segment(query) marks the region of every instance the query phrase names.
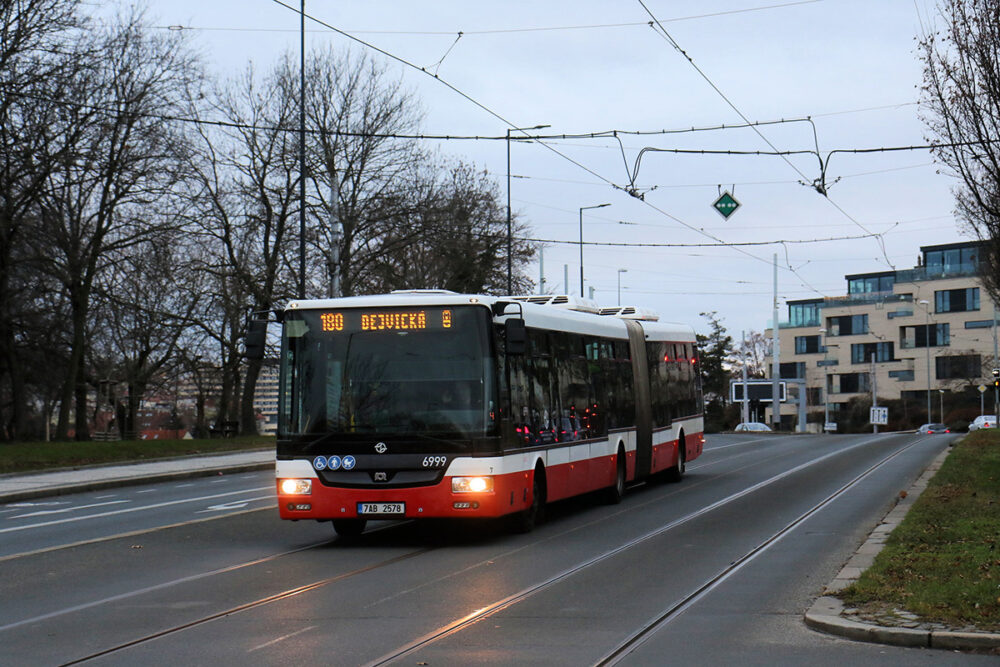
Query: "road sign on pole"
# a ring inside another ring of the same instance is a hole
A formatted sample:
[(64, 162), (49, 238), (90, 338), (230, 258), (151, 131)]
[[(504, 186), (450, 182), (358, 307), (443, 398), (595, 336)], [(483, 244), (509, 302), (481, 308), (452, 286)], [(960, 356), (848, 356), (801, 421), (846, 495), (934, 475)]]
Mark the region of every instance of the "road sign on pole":
[(888, 408), (885, 407), (874, 406), (870, 408), (870, 422), (874, 425), (888, 425)]
[(724, 191), (712, 205), (726, 220), (740, 207), (740, 203), (727, 191)]

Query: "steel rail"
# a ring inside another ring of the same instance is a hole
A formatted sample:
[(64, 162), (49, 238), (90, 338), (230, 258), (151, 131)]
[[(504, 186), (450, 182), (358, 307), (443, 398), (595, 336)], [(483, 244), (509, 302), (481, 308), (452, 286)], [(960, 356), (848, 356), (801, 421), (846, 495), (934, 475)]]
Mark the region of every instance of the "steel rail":
[(435, 550), (437, 547), (427, 547), (399, 555), (370, 565), (251, 601), (181, 624), (162, 630), (62, 663), (63, 667), (78, 664), (98, 658), (172, 634), (200, 626), (218, 619), (310, 592), (340, 581), (399, 563)]
[(883, 458), (790, 522), (705, 582), (685, 597), (675, 602), (648, 621), (643, 626), (601, 659), (594, 664), (599, 667), (616, 665), (634, 651), (645, 643), (658, 631), (742, 569), (781, 540), (809, 518), (826, 507), (877, 470), (921, 441), (916, 440)]
[[(849, 447), (829, 453), (806, 462), (721, 499), (689, 514), (633, 539), (619, 546), (587, 559), (516, 593), (472, 612), (467, 615), (440, 627), (366, 664), (366, 667), (378, 667), (408, 656), (423, 648), (455, 634), (477, 623), (517, 604), (588, 568), (603, 562), (681, 525), (817, 464), (886, 438), (888, 434), (874, 438), (869, 438)], [(719, 579), (719, 574), (678, 603), (695, 601), (693, 597)], [(915, 445), (915, 440), (875, 466), (882, 466), (887, 460)], [(819, 511), (814, 508), (809, 514)], [(763, 549), (757, 547), (758, 554)], [(676, 611), (677, 604), (671, 608)]]

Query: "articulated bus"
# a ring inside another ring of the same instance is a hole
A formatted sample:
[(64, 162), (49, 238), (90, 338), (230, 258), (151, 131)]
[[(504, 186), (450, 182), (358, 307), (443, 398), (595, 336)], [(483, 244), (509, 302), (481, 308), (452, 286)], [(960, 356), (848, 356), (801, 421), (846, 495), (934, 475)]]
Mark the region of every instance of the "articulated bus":
[(280, 516), (284, 519), (330, 521), (339, 535), (360, 534), (369, 519), (505, 517), (520, 531), (531, 531), (547, 503), (598, 490), (611, 502), (619, 502), (628, 484), (654, 475), (679, 481), (687, 463), (700, 455), (704, 444), (701, 390), (692, 328), (659, 322), (654, 314), (630, 308), (601, 311), (591, 302), (566, 296), (498, 297), (435, 291), (409, 291), (382, 295), (291, 302), (283, 312), (276, 474)]

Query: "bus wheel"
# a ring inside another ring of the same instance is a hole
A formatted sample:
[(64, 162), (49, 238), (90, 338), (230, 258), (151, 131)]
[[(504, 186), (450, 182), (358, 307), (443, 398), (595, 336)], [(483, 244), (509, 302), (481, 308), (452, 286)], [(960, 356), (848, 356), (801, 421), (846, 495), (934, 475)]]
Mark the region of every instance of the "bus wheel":
[(527, 533), (532, 531), (536, 525), (542, 523), (544, 516), (545, 492), (544, 475), (540, 467), (535, 469), (533, 477), (532, 498), (531, 505), (526, 509), (513, 515), (512, 520), (512, 530), (517, 533)]
[(332, 521), (334, 529), (339, 536), (344, 537), (356, 537), (362, 533), (367, 523), (366, 519), (335, 519)]
[(616, 474), (614, 484), (604, 489), (604, 499), (607, 504), (619, 504), (624, 496), (626, 480), (626, 467), (624, 450), (619, 447), (616, 457)]
[(665, 471), (666, 472), (665, 479), (670, 482), (680, 482), (686, 471), (686, 451), (684, 438), (682, 434), (678, 442), (678, 461), (677, 465)]

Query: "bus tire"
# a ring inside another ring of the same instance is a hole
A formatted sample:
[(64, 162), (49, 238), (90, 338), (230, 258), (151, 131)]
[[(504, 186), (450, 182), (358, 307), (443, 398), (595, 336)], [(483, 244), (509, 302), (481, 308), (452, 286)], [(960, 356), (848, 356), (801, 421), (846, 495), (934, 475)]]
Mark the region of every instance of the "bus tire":
[(341, 537), (347, 538), (359, 536), (363, 531), (368, 520), (362, 519), (335, 519), (332, 521), (335, 532)]
[(625, 455), (623, 447), (620, 444), (616, 456), (616, 474), (614, 483), (604, 490), (604, 500), (606, 504), (618, 504), (621, 502), (625, 492), (626, 476), (626, 466)]
[(544, 520), (545, 493), (545, 482), (543, 469), (540, 465), (535, 468), (533, 475), (532, 498), (530, 506), (524, 510), (516, 513), (512, 516), (512, 530), (517, 533), (529, 533)]
[(686, 471), (686, 454), (685, 439), (683, 433), (679, 436), (678, 445), (678, 460), (677, 465), (666, 470), (665, 479), (669, 482), (681, 482)]

